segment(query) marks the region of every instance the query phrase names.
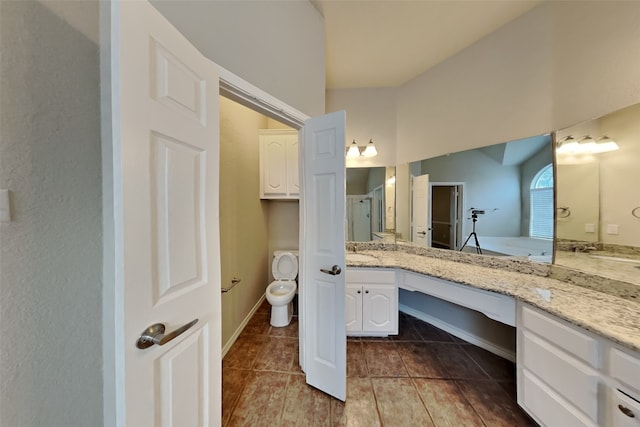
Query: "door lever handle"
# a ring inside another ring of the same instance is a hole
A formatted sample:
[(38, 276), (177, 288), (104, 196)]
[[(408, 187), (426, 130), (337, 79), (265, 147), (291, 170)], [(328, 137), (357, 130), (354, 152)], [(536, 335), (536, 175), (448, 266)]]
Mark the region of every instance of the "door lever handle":
[(426, 232), (424, 231), (420, 231), (422, 232), (418, 232), (415, 234), (419, 234), (424, 236), (425, 234), (426, 236)]
[(332, 269), (331, 270), (325, 269), (320, 269), (320, 271), (326, 274), (333, 275), (339, 275), (341, 272), (341, 268), (337, 265), (333, 265)]
[(183, 333), (193, 326), (198, 322), (198, 318), (171, 332), (165, 335), (165, 325), (161, 323), (153, 324), (142, 332), (136, 343), (137, 348), (141, 349), (145, 349), (154, 345), (155, 344), (161, 346), (167, 343)]

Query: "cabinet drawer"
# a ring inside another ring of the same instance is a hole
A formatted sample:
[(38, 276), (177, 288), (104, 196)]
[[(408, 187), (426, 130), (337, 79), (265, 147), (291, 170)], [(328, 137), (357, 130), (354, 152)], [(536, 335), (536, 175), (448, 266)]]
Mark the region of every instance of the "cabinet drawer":
[(640, 393), (640, 360), (617, 349), (612, 348), (610, 354), (610, 365), (609, 370), (611, 377), (632, 388), (633, 391)]
[(617, 390), (614, 391), (613, 406), (613, 427), (640, 427), (640, 401), (637, 400)]
[(349, 283), (378, 284), (395, 284), (395, 270), (391, 269), (377, 269), (363, 268), (359, 269), (353, 268), (348, 268), (346, 271), (346, 282)]
[(582, 427), (586, 426), (595, 427), (598, 425), (587, 418), (573, 407), (562, 399), (559, 395), (549, 388), (533, 374), (525, 369), (522, 371), (523, 392), (523, 396), (519, 397), (519, 402), (530, 414), (534, 414), (535, 419), (540, 422), (542, 426)]
[(598, 372), (585, 365), (539, 337), (525, 330), (522, 333), (523, 367), (531, 372), (574, 406), (578, 408), (594, 422), (598, 421), (598, 389), (599, 377)]
[(534, 332), (549, 341), (558, 344), (564, 350), (595, 368), (598, 368), (600, 364), (598, 341), (583, 332), (563, 324), (553, 319), (548, 315), (541, 314), (528, 307), (523, 306), (521, 321), (523, 327)]

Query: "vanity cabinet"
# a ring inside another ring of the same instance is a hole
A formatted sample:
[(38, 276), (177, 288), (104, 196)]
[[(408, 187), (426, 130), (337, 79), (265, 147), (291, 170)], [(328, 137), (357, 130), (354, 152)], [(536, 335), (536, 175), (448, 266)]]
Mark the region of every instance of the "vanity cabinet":
[(261, 130), (259, 134), (260, 156), (260, 199), (299, 199), (298, 142), (298, 133), (294, 130)]
[(524, 303), (519, 303), (517, 323), (517, 371), (518, 403), (542, 426), (593, 426), (640, 427), (640, 354), (620, 347), (601, 337)]
[(600, 343), (597, 339), (581, 329), (525, 304), (521, 304), (518, 311), (517, 352), (518, 380), (518, 403), (539, 423), (544, 426), (599, 426), (599, 417), (600, 351)]
[(611, 345), (607, 350), (607, 365), (609, 376), (609, 401), (607, 407), (611, 409), (608, 413), (608, 421), (606, 424), (616, 427), (640, 427), (640, 355), (625, 349), (621, 349)]
[(395, 271), (379, 269), (360, 269), (348, 268), (346, 274), (345, 322), (347, 335), (352, 336), (379, 336), (396, 335), (398, 331), (398, 289), (395, 283)]

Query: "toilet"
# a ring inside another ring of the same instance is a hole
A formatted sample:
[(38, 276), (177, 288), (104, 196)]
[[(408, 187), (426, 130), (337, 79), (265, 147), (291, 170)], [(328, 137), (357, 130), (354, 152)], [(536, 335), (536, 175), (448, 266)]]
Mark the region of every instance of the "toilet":
[(267, 288), (265, 294), (267, 301), (272, 305), (271, 312), (270, 324), (275, 327), (283, 327), (289, 325), (293, 314), (293, 306), (292, 301), (296, 293), (296, 278), (298, 274), (298, 264), (297, 251), (275, 251), (272, 266), (272, 273), (275, 280), (270, 283)]

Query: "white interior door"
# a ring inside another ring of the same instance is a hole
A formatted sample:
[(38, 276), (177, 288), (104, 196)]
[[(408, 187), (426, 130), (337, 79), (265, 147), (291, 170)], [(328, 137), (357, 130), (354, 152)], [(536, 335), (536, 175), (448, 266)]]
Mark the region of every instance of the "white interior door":
[(413, 177), (412, 184), (412, 210), (411, 214), (413, 227), (412, 228), (412, 242), (426, 247), (430, 247), (430, 237), (428, 221), (429, 187), (429, 174)]
[[(124, 335), (124, 401), (126, 426), (217, 426), (221, 418), (220, 300), (219, 235), (218, 225), (219, 145), (218, 79), (216, 66), (206, 59), (147, 2), (117, 2), (112, 15), (112, 60), (113, 78), (119, 80), (120, 88), (113, 96), (114, 135), (122, 135), (114, 144), (121, 152), (121, 164), (116, 164), (114, 176), (122, 182), (121, 194), (116, 190), (116, 207), (121, 201), (123, 268), (122, 323), (116, 332)], [(156, 336), (157, 343), (141, 350), (136, 343), (144, 329), (155, 324), (166, 325), (164, 336)], [(180, 328), (196, 319), (197, 323), (188, 329)]]
[(345, 212), (345, 112), (341, 111), (307, 120), (303, 128), (304, 144), (303, 183), (301, 205), (302, 231), (300, 237), (301, 256), (300, 297), (304, 307), (301, 313), (300, 359), (306, 374), (307, 383), (343, 401), (346, 397), (346, 342), (345, 319), (345, 236), (344, 232)]

